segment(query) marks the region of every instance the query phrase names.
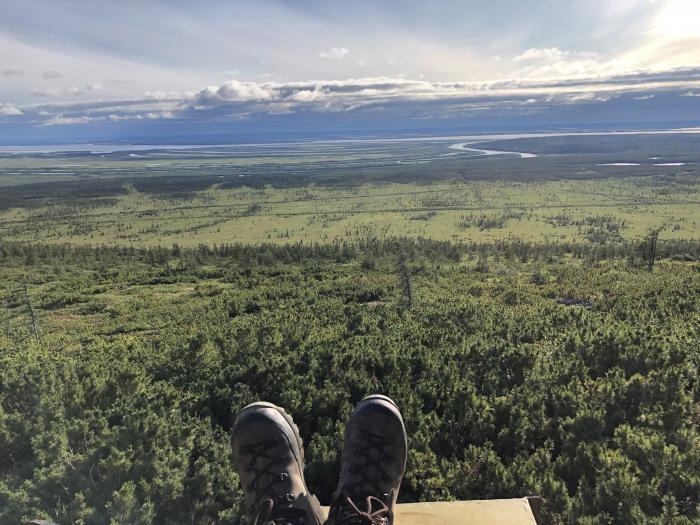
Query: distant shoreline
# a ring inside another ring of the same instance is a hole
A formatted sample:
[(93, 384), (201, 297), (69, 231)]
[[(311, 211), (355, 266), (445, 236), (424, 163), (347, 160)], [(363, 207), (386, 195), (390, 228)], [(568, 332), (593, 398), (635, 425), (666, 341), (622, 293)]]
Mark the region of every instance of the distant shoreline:
[[(700, 134), (700, 128), (671, 128), (673, 129), (627, 131), (573, 131), (530, 133), (475, 134), (469, 135), (435, 136), (379, 138), (314, 139), (291, 141), (276, 141), (251, 143), (209, 144), (115, 144), (107, 143), (99, 144), (89, 143), (56, 145), (0, 146), (0, 154), (50, 154), (75, 152), (97, 154), (107, 154), (120, 152), (166, 150), (176, 150), (180, 151), (253, 147), (286, 147), (296, 144), (317, 144), (380, 143), (430, 142), (446, 142), (467, 141), (471, 143), (532, 138), (583, 136), (660, 135), (673, 134)], [(519, 152), (509, 152), (515, 154)]]

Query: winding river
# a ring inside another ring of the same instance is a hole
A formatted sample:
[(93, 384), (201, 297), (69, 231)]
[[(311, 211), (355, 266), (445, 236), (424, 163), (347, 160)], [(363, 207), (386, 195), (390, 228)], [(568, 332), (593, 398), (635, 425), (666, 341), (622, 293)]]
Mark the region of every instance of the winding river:
[(538, 155), (531, 153), (507, 151), (493, 150), (466, 147), (472, 144), (476, 144), (476, 142), (467, 142), (465, 143), (459, 143), (449, 146), (450, 149), (460, 150), (460, 151), (473, 152), (483, 156), (500, 155), (516, 155), (522, 158), (534, 158)]

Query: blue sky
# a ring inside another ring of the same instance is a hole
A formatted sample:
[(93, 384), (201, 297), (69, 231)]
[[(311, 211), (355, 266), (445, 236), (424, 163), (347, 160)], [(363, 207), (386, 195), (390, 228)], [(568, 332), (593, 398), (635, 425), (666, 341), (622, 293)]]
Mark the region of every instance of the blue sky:
[(695, 121), (700, 119), (700, 0), (520, 0), (460, 1), (454, 0), (348, 1), (140, 1), (0, 0), (0, 141), (71, 137), (113, 137), (280, 131), (323, 131), (479, 127), (594, 125), (600, 123)]

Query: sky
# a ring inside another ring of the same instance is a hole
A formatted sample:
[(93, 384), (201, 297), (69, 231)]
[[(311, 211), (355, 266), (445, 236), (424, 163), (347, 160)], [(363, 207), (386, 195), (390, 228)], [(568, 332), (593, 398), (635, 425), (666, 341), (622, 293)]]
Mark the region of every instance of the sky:
[(153, 139), (211, 137), (274, 133), (321, 133), (516, 129), (700, 123), (700, 0), (352, 0), (254, 0), (144, 1), (0, 0), (0, 143), (36, 141)]

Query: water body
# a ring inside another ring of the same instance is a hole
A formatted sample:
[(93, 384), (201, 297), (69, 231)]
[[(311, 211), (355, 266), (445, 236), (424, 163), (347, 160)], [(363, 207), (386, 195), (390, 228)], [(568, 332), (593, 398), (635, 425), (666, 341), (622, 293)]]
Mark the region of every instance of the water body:
[[(46, 153), (83, 152), (95, 154), (102, 154), (120, 152), (142, 152), (156, 150), (218, 150), (226, 148), (266, 147), (277, 148), (307, 146), (317, 144), (332, 145), (373, 143), (378, 144), (383, 143), (388, 144), (410, 142), (444, 142), (467, 141), (459, 144), (464, 145), (496, 140), (578, 136), (641, 135), (686, 134), (700, 134), (700, 128), (679, 128), (675, 129), (636, 131), (612, 131), (524, 133), (468, 135), (440, 136), (427, 136), (382, 138), (307, 140), (280, 142), (214, 144), (150, 144), (88, 144), (21, 146), (0, 146), (0, 153), (20, 154), (25, 153)], [(459, 147), (454, 149), (466, 150), (470, 149), (480, 152), (493, 151), (489, 150)], [(519, 152), (501, 152), (492, 154), (512, 154), (523, 155)]]
[[(637, 163), (632, 163), (620, 162), (618, 163), (608, 163), (596, 164), (599, 166), (615, 166), (619, 167), (632, 166), (640, 166), (643, 164)], [(668, 162), (666, 163), (654, 163), (653, 166), (662, 167), (683, 166), (688, 164), (684, 162)]]
[(516, 155), (522, 158), (534, 158), (538, 155), (531, 153), (508, 151), (492, 150), (466, 147), (476, 142), (468, 142), (466, 143), (460, 143), (449, 146), (448, 148), (462, 151), (473, 152), (483, 156), (502, 155)]

